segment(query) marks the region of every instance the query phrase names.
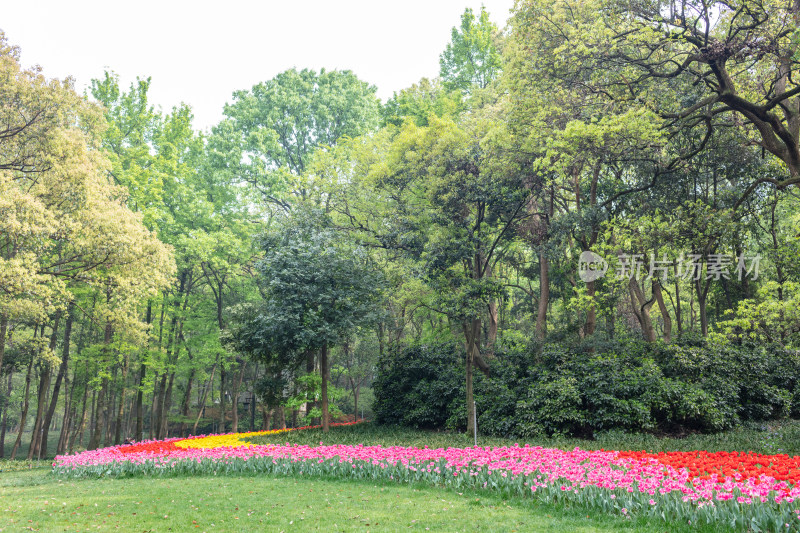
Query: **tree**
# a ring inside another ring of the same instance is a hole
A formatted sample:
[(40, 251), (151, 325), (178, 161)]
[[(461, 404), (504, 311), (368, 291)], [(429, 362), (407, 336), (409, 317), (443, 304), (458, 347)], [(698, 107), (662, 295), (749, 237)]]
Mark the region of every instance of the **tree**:
[(290, 69), (265, 82), (257, 84), (249, 91), (235, 91), (233, 103), (226, 105), (224, 110), (227, 119), (214, 128), (214, 133), (227, 148), (219, 152), (230, 154), (224, 161), (234, 178), (250, 184), (268, 201), (287, 209), (294, 198), (305, 199), (309, 192), (297, 179), (305, 174), (311, 154), (320, 147), (333, 146), (341, 137), (355, 137), (372, 131), (378, 126), (380, 102), (375, 95), (376, 88), (360, 80), (351, 71), (302, 70)]
[[(781, 189), (800, 182), (800, 85), (792, 73), (798, 70), (797, 18), (800, 13), (798, 2), (758, 1), (746, 0), (735, 4), (714, 0), (681, 0), (621, 3), (607, 0), (548, 2), (528, 0), (519, 4), (513, 23), (516, 33), (530, 43), (529, 48), (548, 51), (540, 56), (553, 58), (543, 69), (567, 87), (583, 87), (614, 102), (625, 101), (645, 106), (660, 117), (662, 127), (671, 132), (688, 129), (709, 132), (720, 127), (735, 127), (746, 141), (772, 154), (783, 163), (785, 171), (757, 178), (751, 186), (768, 181)], [(689, 147), (689, 152), (703, 150), (705, 141)]]
[(346, 248), (342, 243), (342, 235), (331, 228), (329, 220), (320, 212), (299, 210), (278, 229), (263, 237), (264, 257), (257, 265), (265, 299), (256, 309), (253, 316), (242, 321), (231, 334), (234, 346), (255, 359), (275, 365), (276, 360), (283, 361), (296, 369), (305, 359), (308, 352), (319, 352), (321, 383), (322, 421), (324, 431), (328, 431), (329, 421), (328, 385), (330, 381), (329, 351), (331, 347), (349, 338), (357, 327), (369, 325), (377, 320), (381, 281), (379, 275), (359, 248)]
[(467, 8), (461, 16), (461, 26), (452, 28), (451, 41), (440, 56), (440, 76), (448, 89), (457, 89), (469, 95), (476, 88), (484, 89), (497, 77), (501, 68), (501, 56), (498, 45), (499, 33), (496, 25), (489, 20), (489, 15), (482, 5), (480, 14), (477, 20), (471, 8)]
[(454, 117), (462, 110), (461, 95), (456, 91), (446, 89), (439, 78), (431, 80), (424, 78), (417, 83), (408, 88), (395, 93), (386, 103), (381, 112), (384, 125), (391, 124), (399, 126), (407, 119), (412, 119), (417, 126), (428, 126), (429, 116), (446, 117), (444, 116)]

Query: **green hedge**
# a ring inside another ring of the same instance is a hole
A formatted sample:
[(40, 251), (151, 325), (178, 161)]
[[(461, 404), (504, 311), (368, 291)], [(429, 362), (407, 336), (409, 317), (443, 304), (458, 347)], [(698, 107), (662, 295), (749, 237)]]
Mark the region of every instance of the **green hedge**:
[[(482, 433), (503, 436), (569, 435), (591, 437), (595, 432), (615, 429), (677, 433), (688, 431), (713, 432), (728, 429), (744, 421), (775, 419), (800, 415), (800, 353), (772, 346), (708, 346), (694, 338), (667, 345), (632, 341), (568, 347), (552, 344), (512, 349), (499, 349), (490, 361), (491, 373), (488, 378), (477, 372), (475, 379), (475, 395), (478, 412), (478, 425)], [(453, 344), (413, 346), (384, 357), (375, 386), (375, 413), (377, 422), (421, 428), (463, 429), (466, 425), (463, 346)]]

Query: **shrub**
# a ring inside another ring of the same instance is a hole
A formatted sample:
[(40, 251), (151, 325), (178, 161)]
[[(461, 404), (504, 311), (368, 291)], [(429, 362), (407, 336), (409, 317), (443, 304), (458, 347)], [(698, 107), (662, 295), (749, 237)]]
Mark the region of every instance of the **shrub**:
[[(678, 432), (694, 431), (713, 432), (731, 428), (745, 421), (773, 419), (800, 414), (800, 354), (780, 347), (743, 345), (706, 345), (695, 337), (684, 337), (670, 345), (629, 340), (617, 342), (607, 340), (569, 348), (555, 344), (498, 348), (490, 361), (491, 373), (489, 377), (476, 373), (474, 382), (479, 431), (500, 436), (568, 435), (587, 436), (610, 430)], [(463, 347), (457, 344), (412, 346), (385, 360), (375, 386), (377, 421), (417, 427), (462, 429), (466, 427)]]

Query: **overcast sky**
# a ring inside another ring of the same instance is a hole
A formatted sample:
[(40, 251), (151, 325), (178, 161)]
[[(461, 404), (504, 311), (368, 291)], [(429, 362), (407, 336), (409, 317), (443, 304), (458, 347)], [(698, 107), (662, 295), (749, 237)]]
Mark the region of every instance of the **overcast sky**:
[(229, 101), (234, 90), (247, 89), (291, 67), (304, 68), (350, 69), (361, 79), (375, 85), (382, 100), (424, 77), (438, 76), (438, 58), (466, 6), (478, 13), (482, 3), (498, 27), (504, 27), (514, 0), (409, 0), (388, 2), (380, 0), (215, 1), (211, 2), (161, 0), (113, 1), (28, 1), (4, 2), (0, 16), (0, 26), (10, 43), (20, 46), (23, 66), (42, 65), (46, 77), (74, 77), (78, 91), (83, 92), (92, 78), (100, 77), (106, 67), (118, 73), (125, 88), (138, 76), (152, 76), (150, 101), (166, 111), (183, 101), (194, 109), (196, 127), (203, 130), (220, 121), (223, 104)]

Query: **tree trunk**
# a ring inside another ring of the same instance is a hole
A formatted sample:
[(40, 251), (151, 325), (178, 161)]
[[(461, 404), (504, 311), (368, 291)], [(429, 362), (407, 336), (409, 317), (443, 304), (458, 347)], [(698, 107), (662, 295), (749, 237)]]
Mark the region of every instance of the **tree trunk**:
[(586, 337), (590, 336), (595, 332), (596, 326), (596, 308), (593, 299), (596, 294), (596, 281), (590, 281), (586, 283), (587, 290), (587, 294), (592, 300), (587, 311), (583, 332)]
[(9, 371), (8, 377), (7, 394), (7, 400), (2, 410), (2, 421), (0, 425), (0, 458), (4, 458), (5, 454), (5, 438), (7, 427), (8, 417), (8, 413), (11, 407), (10, 400), (12, 389), (12, 385), (13, 371)]
[(88, 359), (84, 366), (85, 371), (84, 392), (82, 403), (81, 412), (80, 424), (77, 425), (73, 434), (67, 447), (68, 453), (72, 454), (77, 437), (78, 446), (82, 446), (84, 432), (86, 425), (87, 406), (89, 393), (88, 374)]
[[(676, 271), (676, 276), (674, 284), (675, 286), (675, 303), (676, 321), (677, 329), (679, 336), (682, 332), (683, 323), (682, 316), (682, 308), (680, 294), (680, 285)], [(677, 271), (677, 265), (676, 268)]]
[(159, 433), (165, 438), (169, 438), (169, 426), (168, 417), (172, 402), (172, 396), (174, 380), (176, 374), (173, 370), (170, 374), (166, 391), (163, 409), (162, 427), (160, 428)]
[(192, 367), (188, 380), (183, 400), (181, 406), (181, 412), (182, 420), (179, 433), (180, 436), (186, 436), (185, 434), (187, 426), (187, 422), (190, 406), (192, 387), (196, 370)]
[(470, 322), (466, 322), (462, 325), (465, 337), (466, 367), (466, 392), (467, 414), (467, 431), (470, 435), (474, 430), (474, 419), (475, 415), (474, 410), (473, 377), (473, 371), (476, 361), (480, 354), (478, 343), (480, 338), (481, 322), (478, 318)]
[(220, 413), (218, 433), (225, 433), (226, 423), (225, 404), (226, 406), (225, 390), (226, 374), (225, 370), (224, 365), (220, 365)]
[(646, 300), (645, 296), (635, 277), (631, 277), (629, 281), (629, 293), (632, 307), (634, 314), (639, 322), (644, 337), (647, 342), (655, 342), (656, 338), (655, 328), (654, 330), (649, 310), (654, 300), (655, 299)]
[[(101, 368), (102, 375), (101, 382), (101, 389), (97, 396), (97, 405), (94, 411), (94, 426), (87, 450), (94, 450), (99, 447), (102, 435), (103, 425), (103, 421), (106, 414), (106, 396), (108, 396), (109, 380)], [(104, 352), (104, 361), (109, 361), (111, 348), (110, 346), (113, 336), (113, 327), (110, 321), (105, 326), (103, 353)]]
[(107, 390), (106, 408), (106, 412), (103, 419), (104, 420), (103, 433), (103, 442), (102, 447), (109, 447), (112, 443), (112, 434), (115, 424), (115, 419), (117, 396), (117, 375), (118, 371), (116, 363), (113, 366), (112, 375), (109, 381), (109, 386)]
[(320, 371), (322, 380), (321, 383), (322, 420), (323, 433), (327, 433), (329, 430), (329, 426), (330, 422), (329, 417), (328, 388), (329, 373), (328, 362), (328, 345), (326, 340), (323, 344), (320, 354)]
[(547, 312), (549, 304), (550, 287), (549, 278), (549, 261), (543, 248), (539, 251), (540, 265), (540, 292), (537, 312), (537, 316), (535, 330), (537, 338), (542, 341), (545, 338), (547, 330)]
[(361, 382), (359, 382), (354, 391), (354, 410), (355, 412), (354, 421), (358, 420), (358, 402), (360, 391)]
[[(126, 384), (129, 362), (127, 352), (123, 358), (123, 363), (121, 379), (121, 388), (119, 396), (119, 403), (116, 416), (114, 444), (119, 446), (123, 441), (123, 429), (124, 411), (126, 395)], [(124, 439), (128, 437), (127, 432), (125, 432)]]
[(492, 348), (497, 340), (498, 330), (498, 306), (497, 301), (493, 300), (488, 303), (488, 314), (489, 320), (487, 338), (487, 351), (492, 353)]
[(282, 429), (286, 429), (286, 423), (285, 410), (284, 406), (279, 406), (278, 409), (278, 417), (281, 430)]
[(238, 423), (239, 419), (238, 412), (238, 397), (240, 388), (247, 365), (246, 362), (240, 362), (240, 371), (233, 388), (232, 395), (232, 433), (238, 433)]
[[(67, 377), (70, 352), (70, 346), (72, 329), (74, 317), (74, 302), (70, 302), (67, 311), (67, 317), (65, 327), (61, 362), (54, 386), (49, 407), (46, 413), (43, 428), (40, 445), (44, 456), (47, 452), (47, 445), (50, 425), (53, 419), (57, 404), (62, 382)], [(64, 401), (66, 407), (68, 403), (66, 393)]]
[(7, 314), (0, 314), (0, 373), (2, 373), (4, 355), (5, 351), (5, 345), (7, 333), (8, 318)]
[(652, 281), (652, 290), (660, 311), (664, 325), (663, 338), (664, 342), (668, 343), (671, 341), (672, 325), (672, 321), (664, 300), (660, 283), (654, 279)]
[[(40, 382), (38, 391), (36, 417), (28, 453), (27, 459), (30, 460), (39, 453), (39, 457), (43, 451), (46, 455), (46, 449), (40, 452), (43, 433), (48, 430), (44, 425), (45, 410), (47, 406), (47, 399), (50, 387), (52, 372), (51, 364), (45, 360), (41, 366)], [(55, 314), (52, 328), (52, 332), (48, 348), (54, 355), (57, 340), (57, 336), (61, 315), (60, 311)]]
[(33, 357), (28, 366), (25, 383), (25, 387), (23, 401), (23, 405), (20, 417), (19, 426), (19, 430), (10, 457), (11, 460), (15, 459), (18, 450), (20, 446), (22, 437), (27, 417), (29, 405), (29, 396), (32, 370), (33, 366)]
[(155, 437), (156, 425), (156, 419), (158, 414), (158, 410), (160, 394), (160, 385), (159, 374), (157, 371), (153, 378), (153, 391), (149, 420), (148, 437), (151, 441)]
[(266, 408), (268, 407), (262, 404), (261, 408), (262, 424), (261, 431), (266, 431), (270, 429), (270, 419), (272, 412)]
[[(306, 374), (314, 373), (315, 369), (315, 355), (313, 350), (307, 350), (306, 355)], [(307, 401), (305, 404), (305, 409), (306, 417), (309, 417), (312, 410), (315, 405), (315, 401)]]
[[(146, 377), (147, 367), (145, 357), (142, 357), (139, 372), (139, 378), (136, 397), (136, 426), (134, 437), (137, 442), (143, 440), (143, 419), (144, 415), (143, 406), (144, 388)], [(147, 333), (148, 337), (147, 345), (149, 348), (150, 330), (150, 326), (152, 322), (152, 301), (148, 300), (146, 315), (146, 323), (148, 327)]]
[(219, 354), (218, 352), (216, 361), (212, 367), (208, 383), (205, 388), (203, 393), (202, 400), (199, 406), (198, 410), (198, 414), (192, 429), (192, 435), (196, 435), (197, 427), (202, 414), (204, 410), (209, 392), (213, 384), (214, 374), (216, 368), (219, 360)]
[(701, 286), (704, 284), (699, 280), (695, 280), (695, 287), (697, 294), (697, 300), (699, 311), (699, 315), (701, 327), (701, 332), (703, 337), (707, 337), (708, 333), (707, 303), (707, 294), (710, 283), (706, 283), (705, 287)]

